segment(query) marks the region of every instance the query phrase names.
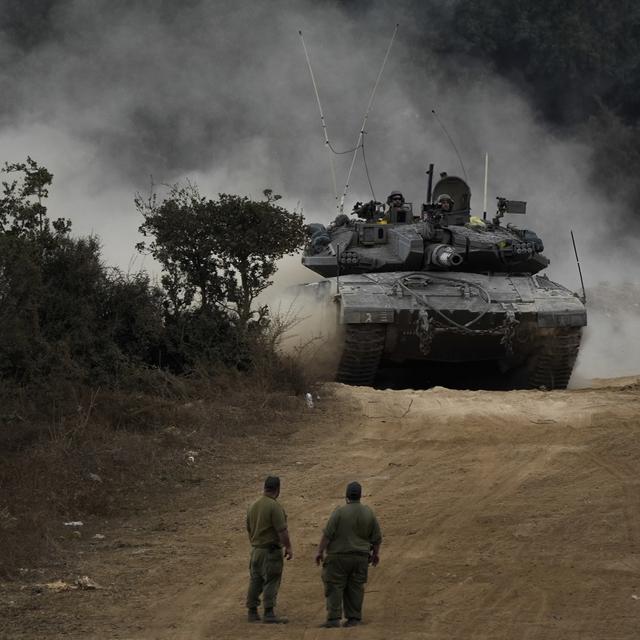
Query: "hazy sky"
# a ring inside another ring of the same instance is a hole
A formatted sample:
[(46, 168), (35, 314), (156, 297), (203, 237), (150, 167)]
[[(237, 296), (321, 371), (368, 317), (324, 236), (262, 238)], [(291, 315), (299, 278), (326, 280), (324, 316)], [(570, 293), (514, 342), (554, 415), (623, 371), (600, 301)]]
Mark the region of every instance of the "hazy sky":
[[(407, 44), (412, 22), (408, 13), (370, 12), (363, 21), (324, 4), (318, 7), (306, 2), (191, 1), (174, 8), (159, 2), (122, 3), (99, 0), (92, 2), (57, 2), (49, 15), (52, 34), (36, 47), (22, 53), (5, 37), (1, 46), (13, 63), (2, 68), (4, 99), (0, 144), (2, 159), (15, 162), (30, 154), (56, 174), (50, 213), (72, 217), (76, 233), (96, 232), (103, 240), (106, 261), (126, 265), (134, 253), (138, 220), (132, 204), (134, 192), (148, 189), (151, 175), (156, 183), (170, 183), (187, 178), (197, 181), (204, 193), (233, 192), (258, 196), (266, 186), (282, 194), (289, 206), (301, 206), (308, 218), (329, 219), (333, 214), (330, 172), (312, 87), (297, 31), (302, 29), (310, 52), (332, 141), (339, 149), (353, 147), (371, 89), (396, 21), (401, 25), (367, 125), (366, 152), (377, 198), (382, 198), (390, 189), (402, 189), (416, 203), (424, 199), (426, 165), (433, 160), (438, 169), (460, 174), (458, 159), (430, 112), (435, 107), (460, 150), (473, 188), (475, 207), (482, 208), (483, 154), (490, 153), (490, 205), (498, 194), (530, 201), (526, 223), (545, 235), (551, 259), (562, 260), (570, 226), (574, 226), (586, 250), (585, 224), (602, 234), (597, 212), (604, 206), (587, 183), (591, 151), (547, 132), (514, 89), (470, 62), (464, 69), (432, 56), (418, 56)], [(357, 163), (347, 204), (370, 196), (361, 161)], [(344, 184), (350, 156), (340, 156), (336, 164), (340, 187)]]
[[(409, 46), (412, 23), (410, 9), (375, 8), (363, 16), (348, 15), (327, 3), (243, 0), (191, 1), (181, 3), (60, 0), (50, 5), (48, 37), (28, 49), (9, 32), (0, 32), (0, 52), (7, 63), (0, 69), (0, 160), (14, 162), (30, 155), (55, 173), (49, 214), (72, 218), (76, 234), (96, 233), (102, 239), (105, 262), (125, 267), (153, 266), (135, 253), (139, 220), (132, 201), (136, 191), (146, 192), (150, 184), (192, 179), (206, 195), (228, 192), (259, 196), (266, 186), (283, 195), (285, 205), (301, 208), (309, 220), (329, 221), (335, 214), (327, 152), (298, 30), (302, 28), (316, 76), (332, 141), (339, 149), (353, 147), (371, 90), (396, 22), (401, 25), (367, 125), (366, 153), (376, 197), (382, 200), (391, 189), (401, 189), (409, 201), (422, 202), (425, 191), (425, 171), (429, 162), (450, 173), (461, 173), (456, 154), (430, 112), (435, 108), (461, 152), (472, 189), (472, 206), (481, 213), (484, 152), (490, 155), (489, 207), (499, 195), (528, 201), (528, 215), (512, 221), (538, 231), (547, 245), (551, 276), (574, 289), (579, 285), (568, 230), (575, 229), (586, 280), (625, 280), (640, 262), (635, 245), (609, 231), (606, 219), (610, 206), (590, 183), (591, 149), (549, 131), (514, 88), (470, 60), (465, 66), (428, 54), (428, 37), (418, 53)], [(347, 204), (371, 197), (361, 161), (357, 163)], [(288, 260), (281, 276), (290, 281), (314, 277)], [(336, 163), (339, 186), (344, 184), (350, 156), (339, 156)], [(440, 11), (452, 4), (443, 0)]]

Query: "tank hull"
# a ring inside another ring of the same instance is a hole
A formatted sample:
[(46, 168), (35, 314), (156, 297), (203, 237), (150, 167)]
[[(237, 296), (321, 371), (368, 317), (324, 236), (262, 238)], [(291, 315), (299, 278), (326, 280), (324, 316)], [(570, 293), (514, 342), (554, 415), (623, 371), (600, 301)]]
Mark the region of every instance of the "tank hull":
[(495, 363), (504, 374), (507, 388), (566, 388), (579, 350), (582, 328), (587, 323), (585, 306), (571, 291), (543, 276), (535, 275), (463, 273), (459, 272), (389, 272), (342, 276), (335, 283), (339, 323), (343, 328), (344, 341), (336, 379), (351, 384), (372, 384), (380, 367), (419, 361), (435, 363)]

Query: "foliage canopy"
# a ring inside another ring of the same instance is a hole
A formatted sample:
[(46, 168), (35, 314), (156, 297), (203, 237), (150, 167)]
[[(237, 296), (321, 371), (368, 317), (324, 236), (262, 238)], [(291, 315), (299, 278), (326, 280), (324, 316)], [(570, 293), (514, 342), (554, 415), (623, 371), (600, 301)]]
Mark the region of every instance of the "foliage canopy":
[(253, 305), (258, 295), (268, 287), (277, 268), (277, 260), (288, 254), (294, 253), (303, 245), (306, 236), (303, 217), (300, 213), (289, 211), (275, 203), (281, 197), (266, 189), (263, 200), (253, 200), (245, 196), (220, 194), (217, 200), (206, 199), (194, 185), (174, 185), (160, 204), (154, 195), (146, 200), (140, 197), (136, 199), (137, 206), (144, 219), (139, 231), (149, 240), (139, 244), (139, 249), (150, 253), (163, 267), (162, 283), (167, 290), (173, 312), (177, 313), (195, 307), (206, 314), (223, 314), (243, 333), (253, 320), (260, 322), (266, 318), (266, 309), (254, 309)]
[(13, 179), (3, 182), (0, 203), (0, 347), (0, 376), (26, 382), (55, 378), (113, 385), (143, 367), (161, 367), (181, 374), (202, 367), (234, 366), (245, 368), (251, 366), (255, 346), (268, 325), (267, 309), (253, 309), (255, 299), (270, 283), (279, 258), (296, 250), (304, 240), (303, 217), (276, 205), (279, 197), (266, 190), (263, 200), (254, 201), (246, 197), (224, 194), (214, 201), (200, 196), (195, 186), (174, 187), (162, 202), (135, 200), (144, 217), (141, 230), (149, 242), (141, 245), (163, 265), (162, 288), (153, 284), (145, 272), (126, 274), (103, 264), (97, 237), (72, 238), (70, 221), (63, 218), (51, 221), (45, 204), (54, 175), (29, 157), (26, 162), (5, 165), (3, 171)]

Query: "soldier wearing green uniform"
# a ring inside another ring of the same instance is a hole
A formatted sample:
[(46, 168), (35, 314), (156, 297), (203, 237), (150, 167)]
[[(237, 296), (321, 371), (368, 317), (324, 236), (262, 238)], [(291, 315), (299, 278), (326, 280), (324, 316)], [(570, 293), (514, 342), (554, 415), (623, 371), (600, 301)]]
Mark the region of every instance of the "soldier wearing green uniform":
[(287, 518), (284, 509), (277, 501), (280, 491), (280, 478), (268, 476), (264, 484), (264, 494), (247, 510), (246, 527), (252, 547), (249, 569), (250, 573), (250, 583), (247, 596), (248, 622), (257, 622), (261, 620), (258, 611), (261, 593), (263, 597), (264, 611), (263, 623), (286, 623), (287, 619), (276, 615), (274, 611), (283, 569), (283, 548), (285, 557), (289, 560), (294, 558), (287, 528)]
[(352, 482), (346, 488), (346, 504), (335, 509), (325, 527), (316, 554), (316, 563), (322, 566), (322, 579), (324, 583), (327, 612), (327, 621), (321, 626), (328, 627), (339, 627), (343, 611), (347, 619), (343, 626), (349, 627), (359, 625), (362, 619), (362, 608), (364, 596), (364, 586), (367, 581), (369, 564), (376, 566), (379, 561), (379, 549), (382, 539), (380, 527), (375, 515), (369, 507), (360, 503), (362, 489), (360, 483)]

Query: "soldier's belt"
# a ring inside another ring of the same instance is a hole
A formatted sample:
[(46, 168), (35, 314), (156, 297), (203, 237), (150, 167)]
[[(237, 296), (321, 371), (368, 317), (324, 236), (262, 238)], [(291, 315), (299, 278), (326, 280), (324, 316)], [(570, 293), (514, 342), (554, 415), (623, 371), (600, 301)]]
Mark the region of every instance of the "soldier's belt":
[(282, 548), (283, 547), (279, 544), (271, 543), (270, 544), (260, 545), (253, 545), (252, 544), (253, 548), (262, 549), (266, 549), (272, 551), (274, 551)]

